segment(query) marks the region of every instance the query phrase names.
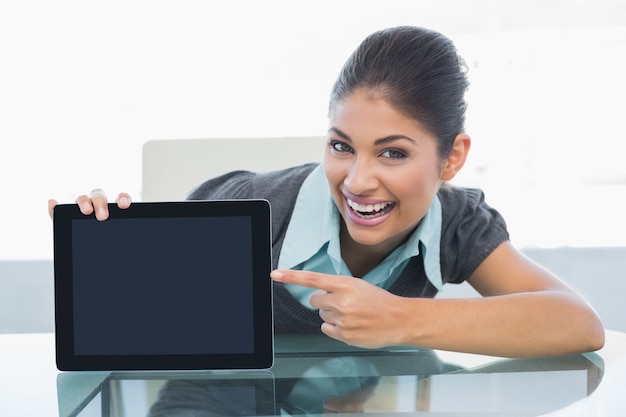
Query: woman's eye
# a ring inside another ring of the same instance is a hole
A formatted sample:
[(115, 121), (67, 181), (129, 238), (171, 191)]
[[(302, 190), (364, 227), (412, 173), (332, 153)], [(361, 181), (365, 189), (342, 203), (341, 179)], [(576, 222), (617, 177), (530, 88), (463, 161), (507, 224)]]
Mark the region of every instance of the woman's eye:
[(341, 153), (346, 152), (352, 152), (352, 148), (350, 146), (343, 142), (337, 141), (332, 141), (328, 144), (333, 151)]
[(402, 151), (394, 149), (390, 149), (383, 152), (381, 155), (382, 156), (386, 158), (395, 159), (402, 159), (407, 157), (406, 153)]

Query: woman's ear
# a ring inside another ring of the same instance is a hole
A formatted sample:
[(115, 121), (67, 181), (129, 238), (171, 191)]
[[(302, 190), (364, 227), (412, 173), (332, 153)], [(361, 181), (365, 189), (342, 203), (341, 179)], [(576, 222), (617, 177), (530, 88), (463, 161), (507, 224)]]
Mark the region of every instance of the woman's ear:
[(453, 146), (448, 158), (444, 161), (441, 179), (445, 181), (448, 181), (454, 178), (464, 165), (471, 146), (471, 139), (466, 133), (460, 133), (455, 138)]

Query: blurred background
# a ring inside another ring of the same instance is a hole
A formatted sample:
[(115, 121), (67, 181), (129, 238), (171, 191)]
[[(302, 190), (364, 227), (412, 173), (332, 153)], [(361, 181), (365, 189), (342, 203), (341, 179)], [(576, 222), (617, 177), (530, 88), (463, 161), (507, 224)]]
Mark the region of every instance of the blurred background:
[[(0, 2), (0, 261), (45, 261), (42, 268), (49, 268), (52, 257), (52, 226), (46, 210), (49, 197), (68, 202), (98, 186), (106, 190), (112, 199), (120, 190), (141, 197), (141, 147), (147, 140), (228, 137), (313, 136), (326, 134), (329, 90), (343, 62), (365, 36), (384, 27), (406, 24), (423, 26), (443, 32), (455, 42), (469, 67), (470, 88), (467, 130), (474, 142), (469, 161), (456, 183), (484, 188), (489, 203), (500, 210), (508, 221), (513, 243), (523, 249), (591, 248), (596, 260), (608, 253), (625, 268), (621, 248), (626, 247), (626, 177), (624, 120), (626, 113), (626, 3), (622, 0), (434, 0), (254, 1), (212, 2), (203, 0), (149, 1), (20, 0)], [(567, 254), (564, 266), (584, 256)], [(237, 148), (224, 157), (237, 159)], [(614, 267), (603, 274), (616, 275)]]

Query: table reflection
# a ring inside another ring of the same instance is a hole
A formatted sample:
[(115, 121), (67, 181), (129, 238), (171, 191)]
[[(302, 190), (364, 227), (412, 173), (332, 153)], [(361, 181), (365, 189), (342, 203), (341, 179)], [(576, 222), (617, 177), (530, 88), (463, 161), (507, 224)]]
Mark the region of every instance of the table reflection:
[[(127, 372), (106, 374), (75, 410), (63, 410), (60, 415), (95, 416), (177, 416), (318, 415), (328, 413), (406, 413), (439, 412), (463, 414), (469, 412), (527, 415), (538, 415), (557, 410), (591, 394), (600, 383), (603, 365), (599, 356), (592, 354), (548, 358), (511, 360), (494, 358), (477, 366), (467, 366), (462, 355), (455, 356), (457, 363), (442, 360), (439, 352), (419, 349), (375, 351), (347, 349), (329, 345), (318, 345), (316, 350), (306, 343), (300, 346), (296, 343), (277, 349), (275, 364), (270, 371), (225, 372)], [(89, 373), (65, 373), (59, 375), (58, 390), (60, 399), (83, 379), (90, 377)]]

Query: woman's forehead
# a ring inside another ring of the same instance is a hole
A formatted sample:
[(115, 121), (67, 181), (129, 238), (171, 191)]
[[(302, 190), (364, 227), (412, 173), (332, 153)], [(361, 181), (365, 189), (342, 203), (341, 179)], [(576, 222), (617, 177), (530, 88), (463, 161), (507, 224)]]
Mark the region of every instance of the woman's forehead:
[(347, 133), (368, 132), (369, 135), (384, 135), (412, 132), (421, 136), (429, 133), (422, 123), (400, 110), (385, 99), (366, 91), (358, 90), (337, 102), (329, 118), (330, 128), (336, 128)]

